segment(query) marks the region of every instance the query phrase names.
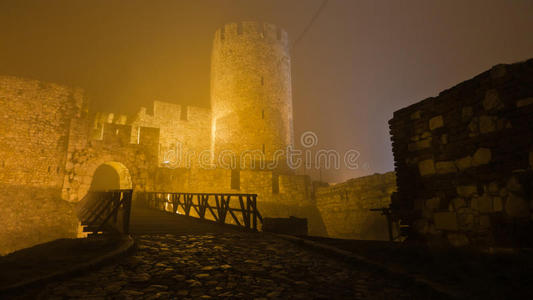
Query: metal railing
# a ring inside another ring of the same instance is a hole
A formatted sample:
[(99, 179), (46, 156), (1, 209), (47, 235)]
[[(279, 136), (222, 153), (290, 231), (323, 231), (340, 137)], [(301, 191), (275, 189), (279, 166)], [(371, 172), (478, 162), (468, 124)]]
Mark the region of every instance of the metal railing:
[(259, 221), (262, 225), (263, 219), (257, 207), (257, 194), (234, 194), (212, 193), (179, 193), (157, 192), (140, 192), (136, 194), (139, 200), (144, 202), (147, 207), (198, 218), (210, 220), (223, 224), (232, 224), (257, 231)]
[(84, 227), (83, 232), (89, 232), (93, 235), (104, 233), (120, 233), (129, 234), (129, 229), (132, 198), (133, 190), (129, 189), (126, 190), (89, 191), (87, 195), (80, 202), (78, 208), (78, 217)]

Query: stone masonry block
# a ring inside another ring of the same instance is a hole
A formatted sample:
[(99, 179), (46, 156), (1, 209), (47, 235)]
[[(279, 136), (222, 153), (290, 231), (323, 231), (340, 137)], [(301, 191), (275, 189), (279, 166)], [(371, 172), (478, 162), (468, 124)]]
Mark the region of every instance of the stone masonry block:
[(516, 102), (517, 109), (518, 108), (526, 106), (533, 104), (533, 97), (529, 97), (527, 98), (521, 99)]
[(483, 101), (483, 106), (486, 111), (495, 110), (497, 110), (503, 108), (503, 104), (501, 101), (497, 90), (493, 89), (486, 91), (485, 97)]
[(421, 112), (422, 111), (418, 110), (417, 111), (411, 114), (410, 116), (411, 120), (413, 120), (420, 119), (421, 117)]
[(440, 140), (441, 144), (448, 144), (448, 136), (447, 134), (443, 134), (442, 136), (441, 134)]
[(427, 199), (425, 202), (425, 208), (429, 210), (430, 211), (434, 211), (438, 209), (440, 205), (440, 198), (436, 197), (432, 197), (434, 198)]
[(430, 130), (433, 130), (444, 126), (443, 118), (442, 115), (440, 115), (435, 117), (434, 117), (429, 120), (429, 126)]
[(525, 199), (513, 193), (510, 193), (506, 201), (505, 206), (505, 211), (508, 216), (515, 218), (526, 218), (530, 216), (529, 206), (527, 202)]
[(466, 203), (464, 199), (462, 198), (455, 198), (450, 202), (449, 209), (451, 211), (455, 211), (460, 208), (466, 207)]
[(458, 169), (462, 171), (467, 169), (471, 167), (472, 165), (472, 158), (471, 156), (467, 156), (459, 159), (455, 161), (455, 163)]
[(493, 203), (493, 211), (498, 212), (502, 211), (503, 209), (503, 202), (501, 197), (493, 197), (492, 201)]
[(465, 234), (461, 233), (449, 233), (448, 235), (447, 233), (447, 238), (451, 245), (455, 247), (461, 247), (466, 246), (470, 243), (468, 238)]
[(473, 115), (473, 111), (471, 106), (467, 106), (462, 109), (462, 120), (465, 121), (469, 120)]
[(479, 224), (481, 228), (490, 228), (490, 217), (487, 215), (482, 215), (484, 216), (480, 216), (479, 220)]
[(458, 195), (462, 197), (468, 198), (477, 193), (477, 186), (473, 185), (459, 185), (461, 186), (457, 186), (456, 190)]
[(478, 148), (474, 155), (472, 162), (473, 166), (478, 166), (488, 164), (491, 160), (491, 150), (487, 148)]
[(431, 143), (432, 139), (430, 138), (416, 142), (408, 144), (408, 150), (411, 152), (420, 150), (431, 147)]
[(473, 198), (471, 202), (471, 207), (478, 210), (482, 213), (488, 213), (492, 212), (492, 198), (486, 195), (482, 195), (484, 196)]
[(432, 135), (430, 131), (426, 131), (422, 133), (421, 136), (422, 139), (426, 139), (431, 137)]
[(498, 182), (492, 182), (486, 186), (486, 192), (487, 190), (489, 194), (494, 195), (498, 195), (499, 193), (499, 186)]
[(453, 173), (457, 172), (457, 167), (456, 167), (454, 162), (452, 161), (442, 161), (440, 162), (436, 162), (435, 166), (437, 174), (444, 174)]
[(434, 214), (434, 220), (435, 226), (437, 230), (445, 230), (454, 231), (458, 230), (458, 225), (456, 213), (452, 212), (438, 212)]
[(423, 176), (431, 175), (436, 173), (434, 162), (434, 160), (433, 159), (430, 159), (426, 160), (419, 162), (418, 166), (419, 168), (420, 175)]
[(523, 189), (522, 185), (519, 180), (516, 176), (512, 176), (507, 182), (506, 185), (506, 189), (511, 192), (520, 193), (524, 192), (523, 191)]
[(496, 120), (497, 118), (490, 116), (484, 115), (479, 117), (479, 129), (480, 133), (485, 134), (492, 132), (496, 130)]

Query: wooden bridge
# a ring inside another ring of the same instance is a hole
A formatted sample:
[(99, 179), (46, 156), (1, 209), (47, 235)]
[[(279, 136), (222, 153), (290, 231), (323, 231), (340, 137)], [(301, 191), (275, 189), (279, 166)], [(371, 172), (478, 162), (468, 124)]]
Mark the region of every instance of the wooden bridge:
[(142, 233), (211, 232), (224, 231), (230, 228), (251, 231), (257, 231), (263, 220), (257, 206), (257, 194), (219, 193), (181, 193), (159, 192), (135, 192), (136, 204), (132, 211), (133, 190), (109, 190), (107, 191), (92, 191), (81, 201), (78, 214), (85, 231), (92, 235), (106, 233)]

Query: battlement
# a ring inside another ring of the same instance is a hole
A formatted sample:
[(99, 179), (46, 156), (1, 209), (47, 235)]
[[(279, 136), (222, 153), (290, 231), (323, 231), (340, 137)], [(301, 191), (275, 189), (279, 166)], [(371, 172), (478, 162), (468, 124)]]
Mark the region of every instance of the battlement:
[(131, 120), (127, 120), (128, 124), (150, 124), (150, 127), (158, 127), (157, 124), (166, 123), (186, 122), (191, 121), (202, 120), (206, 118), (210, 118), (211, 113), (210, 109), (202, 107), (175, 104), (161, 101), (154, 101), (153, 106), (152, 113), (149, 113), (145, 107), (141, 107), (134, 118)]
[(124, 145), (131, 144), (157, 145), (159, 141), (159, 128), (140, 126), (133, 126), (126, 123), (126, 116), (122, 115), (114, 115), (113, 113), (97, 113), (95, 117), (95, 123), (92, 129), (92, 139), (102, 141), (106, 144), (116, 144), (124, 146)]
[(127, 115), (123, 114), (118, 114), (107, 112), (97, 112), (94, 119), (95, 125), (100, 124), (108, 123), (109, 124), (117, 124), (124, 125), (128, 124), (129, 119)]
[(289, 42), (287, 32), (280, 27), (272, 24), (259, 22), (243, 21), (245, 22), (231, 23), (225, 24), (215, 32), (214, 43), (223, 43), (227, 41), (242, 39), (261, 40), (265, 40), (271, 43), (280, 43), (287, 46)]
[(112, 124), (107, 123), (103, 125), (102, 136), (102, 140), (106, 143), (117, 143), (121, 145), (125, 145), (130, 143), (130, 140), (132, 127), (128, 125)]

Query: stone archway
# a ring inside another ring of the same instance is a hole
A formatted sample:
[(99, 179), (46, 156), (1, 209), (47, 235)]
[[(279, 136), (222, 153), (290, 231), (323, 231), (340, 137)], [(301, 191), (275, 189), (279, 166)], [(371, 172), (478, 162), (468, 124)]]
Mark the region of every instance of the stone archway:
[(63, 199), (73, 202), (78, 202), (84, 198), (91, 188), (95, 174), (98, 175), (98, 168), (105, 168), (115, 173), (118, 181), (115, 188), (124, 189), (133, 189), (135, 183), (136, 169), (130, 167), (123, 163), (118, 161), (111, 156), (103, 156), (81, 163), (79, 163), (67, 170), (63, 187)]
[(133, 185), (130, 173), (127, 167), (123, 164), (119, 162), (114, 161), (110, 161), (99, 165), (93, 173), (91, 183), (89, 189), (92, 190), (124, 189), (132, 189)]

